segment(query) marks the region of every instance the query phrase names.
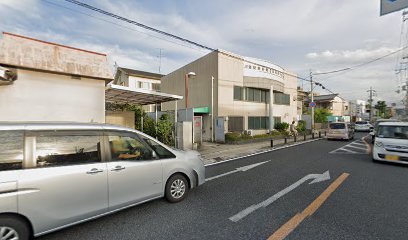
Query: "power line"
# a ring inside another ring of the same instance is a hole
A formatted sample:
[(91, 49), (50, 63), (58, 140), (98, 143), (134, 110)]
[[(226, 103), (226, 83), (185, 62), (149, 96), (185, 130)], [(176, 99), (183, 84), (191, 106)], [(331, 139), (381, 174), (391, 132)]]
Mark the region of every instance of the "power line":
[[(123, 21), (154, 32), (179, 40), (204, 49), (217, 52), (230, 57), (238, 59), (243, 60), (242, 58), (227, 53), (214, 48), (203, 45), (191, 40), (169, 33), (160, 30), (135, 21), (118, 15), (84, 3), (74, 0), (63, 0), (65, 1), (88, 9), (114, 18)], [(311, 80), (286, 72), (285, 73), (286, 75), (291, 76), (304, 81), (309, 81)], [(248, 60), (244, 60), (245, 62), (253, 64), (262, 67), (267, 68), (271, 67)], [(95, 17), (91, 15), (86, 14), (84, 15)], [(46, 0), (42, 0), (49, 3), (51, 3)], [(107, 20), (101, 19), (99, 19), (105, 21)], [(114, 23), (112, 24), (119, 25)], [(111, 23), (113, 22), (107, 21)], [(158, 38), (161, 39), (163, 38)], [(184, 46), (186, 45), (181, 45)]]
[(200, 50), (202, 48), (194, 48), (188, 45), (186, 45), (173, 41), (150, 34), (145, 32), (136, 30), (136, 29), (119, 24), (115, 22), (110, 21), (102, 18), (97, 17), (93, 15), (89, 14), (64, 6), (58, 4), (47, 0), (41, 0), (48, 4), (52, 5), (69, 10), (70, 11), (90, 17), (98, 20), (106, 22), (121, 28), (129, 30), (146, 35), (150, 37), (156, 38), (167, 42), (175, 44), (180, 46), (187, 47), (194, 50), (201, 52), (204, 52)]
[(66, 1), (77, 5), (86, 8), (90, 10), (95, 11), (100, 13), (117, 19), (123, 21), (127, 22), (132, 24), (150, 31), (152, 31), (166, 36), (172, 38), (185, 42), (198, 47), (212, 51), (214, 51), (217, 49), (212, 48), (188, 39), (160, 30), (146, 25), (130, 19), (120, 16), (92, 6), (75, 0), (64, 0)]
[[(241, 60), (254, 65), (265, 68), (269, 68), (271, 67), (261, 64), (255, 62), (243, 59), (232, 54), (229, 54), (223, 51), (209, 47), (191, 40), (171, 34), (135, 21), (106, 11), (96, 7), (74, 0), (64, 0), (66, 1), (88, 9), (117, 19), (123, 21), (124, 21), (137, 26), (166, 36), (177, 40), (182, 41), (206, 50), (215, 51), (224, 55)], [(296, 78), (300, 80), (308, 82), (312, 82), (312, 80), (292, 74), (285, 72), (285, 74)], [(321, 83), (317, 83), (323, 89), (333, 94), (335, 94), (334, 92), (325, 87)], [(106, 22), (112, 23), (119, 26), (124, 26), (108, 21)], [(87, 16), (94, 17), (94, 16), (86, 14)], [(104, 21), (107, 20), (97, 18)], [(49, 3), (47, 0), (43, 0)], [(56, 5), (58, 4), (53, 4)], [(184, 46), (186, 45), (181, 45)]]
[(341, 69), (330, 71), (318, 73), (314, 73), (315, 77), (317, 75), (324, 75), (336, 73), (341, 72), (354, 70), (356, 69), (380, 60), (397, 53), (404, 50), (404, 49), (408, 48), (408, 45), (390, 53), (374, 59), (363, 63)]

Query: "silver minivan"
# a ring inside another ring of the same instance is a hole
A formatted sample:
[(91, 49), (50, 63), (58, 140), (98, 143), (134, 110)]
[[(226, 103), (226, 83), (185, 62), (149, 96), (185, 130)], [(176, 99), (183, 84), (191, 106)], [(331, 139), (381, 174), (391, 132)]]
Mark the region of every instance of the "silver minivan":
[(0, 239), (28, 239), (95, 218), (154, 199), (164, 197), (171, 202), (179, 202), (186, 197), (190, 189), (205, 183), (205, 169), (198, 153), (194, 151), (181, 151), (170, 148), (147, 135), (131, 129), (111, 125), (99, 124), (53, 123), (0, 123)]

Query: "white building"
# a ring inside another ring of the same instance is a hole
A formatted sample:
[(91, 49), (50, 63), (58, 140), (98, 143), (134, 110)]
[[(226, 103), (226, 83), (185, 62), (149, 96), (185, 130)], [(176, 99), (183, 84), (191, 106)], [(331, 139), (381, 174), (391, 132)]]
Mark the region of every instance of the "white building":
[(356, 120), (359, 120), (368, 119), (369, 116), (368, 115), (366, 107), (367, 104), (366, 101), (356, 99), (358, 100), (351, 100), (350, 103), (350, 115), (356, 117)]
[[(254, 134), (260, 134), (268, 132), (278, 122), (291, 122), (297, 119), (297, 78), (295, 74), (269, 61), (241, 56), (221, 50), (216, 50), (196, 60), (165, 76), (161, 80), (161, 91), (184, 96), (183, 100), (179, 101), (178, 109), (188, 109), (188, 111), (179, 111), (179, 113), (191, 113), (191, 115), (183, 118), (191, 121), (193, 117), (202, 117), (203, 140), (212, 139), (213, 129), (223, 125), (222, 133), (234, 131), (242, 132), (249, 129)], [(165, 103), (162, 110), (173, 110), (175, 106), (171, 103)], [(188, 72), (194, 72), (196, 76), (192, 78), (188, 77)], [(182, 115), (179, 119), (183, 119)]]
[(105, 84), (113, 79), (105, 54), (80, 49), (4, 32), (0, 44), (0, 67), (14, 74), (14, 81), (0, 80), (0, 121), (65, 121), (105, 123)]

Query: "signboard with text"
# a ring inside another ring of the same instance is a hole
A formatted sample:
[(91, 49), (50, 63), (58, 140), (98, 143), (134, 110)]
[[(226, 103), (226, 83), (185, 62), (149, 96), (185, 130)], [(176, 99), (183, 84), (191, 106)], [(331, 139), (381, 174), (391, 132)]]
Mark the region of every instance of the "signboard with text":
[(391, 13), (397, 11), (401, 10), (408, 7), (408, 0), (381, 0), (380, 12), (380, 16)]

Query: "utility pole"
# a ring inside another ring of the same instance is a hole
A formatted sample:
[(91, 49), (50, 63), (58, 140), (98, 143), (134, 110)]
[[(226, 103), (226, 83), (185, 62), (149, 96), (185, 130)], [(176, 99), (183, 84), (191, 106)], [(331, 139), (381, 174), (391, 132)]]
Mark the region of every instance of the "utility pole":
[(369, 103), (369, 110), (370, 108), (369, 116), (369, 120), (371, 124), (372, 118), (372, 107), (373, 99), (373, 95), (376, 91), (372, 89), (372, 87), (369, 88), (371, 89), (366, 91), (369, 92), (370, 96), (368, 101)]
[[(310, 90), (311, 96), (311, 102), (314, 102), (313, 85), (313, 81), (312, 72), (310, 69), (310, 80), (311, 92)], [(312, 132), (314, 132), (315, 128), (314, 112), (314, 108), (315, 107), (311, 106), (311, 122)]]
[(159, 73), (161, 73), (161, 67), (162, 53), (162, 48), (159, 48)]

